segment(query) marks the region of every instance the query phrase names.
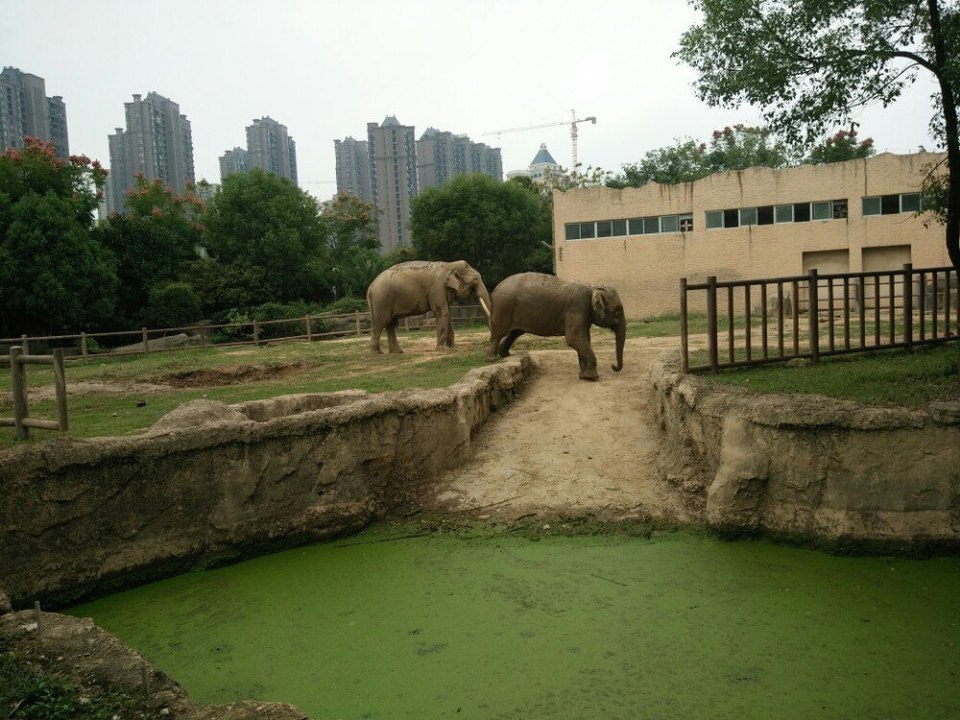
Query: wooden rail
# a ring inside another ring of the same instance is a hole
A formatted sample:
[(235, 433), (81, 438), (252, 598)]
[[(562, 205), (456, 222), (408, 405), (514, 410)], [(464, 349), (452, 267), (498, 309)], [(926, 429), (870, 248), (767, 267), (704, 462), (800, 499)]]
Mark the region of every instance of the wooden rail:
[[(15, 426), (18, 439), (27, 440), (30, 436), (30, 428), (46, 429), (64, 432), (69, 430), (67, 408), (63, 349), (55, 349), (52, 355), (29, 355), (24, 352), (24, 347), (11, 347), (9, 352), (14, 410), (14, 418), (0, 418), (0, 426)], [(57, 421), (30, 418), (25, 366), (29, 364), (45, 364), (52, 365), (54, 370), (57, 410), (58, 417)]]
[[(911, 351), (914, 346), (960, 340), (960, 308), (957, 271), (951, 267), (916, 269), (909, 263), (897, 270), (820, 275), (815, 268), (805, 275), (719, 282), (713, 275), (701, 283), (691, 283), (684, 277), (680, 283), (682, 371), (689, 372), (780, 362), (802, 357), (814, 363), (824, 356), (898, 348)], [(707, 315), (707, 363), (691, 365), (688, 310), (692, 304), (705, 307)], [(721, 331), (725, 331), (725, 351), (721, 353)], [(698, 293), (706, 295), (693, 303)]]

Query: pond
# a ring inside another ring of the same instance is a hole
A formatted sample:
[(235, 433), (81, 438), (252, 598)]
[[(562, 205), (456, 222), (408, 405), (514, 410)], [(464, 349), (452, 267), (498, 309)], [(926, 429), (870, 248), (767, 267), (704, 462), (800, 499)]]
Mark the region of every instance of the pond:
[(958, 718), (960, 708), (960, 558), (914, 560), (873, 557), (845, 557), (754, 541), (727, 542), (683, 532), (640, 537), (622, 534), (541, 536), (420, 534), (381, 528), (339, 541), (291, 550), (220, 568), (180, 576), (75, 607), (69, 613), (92, 618), (180, 682), (197, 702), (220, 703), (249, 698), (293, 703), (313, 718), (523, 718), (631, 718)]

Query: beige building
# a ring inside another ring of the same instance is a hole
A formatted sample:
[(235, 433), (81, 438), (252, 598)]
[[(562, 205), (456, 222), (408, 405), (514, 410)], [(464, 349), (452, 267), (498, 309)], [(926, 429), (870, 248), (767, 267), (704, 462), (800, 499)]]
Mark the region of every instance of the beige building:
[(867, 159), (780, 169), (757, 167), (738, 172), (719, 173), (695, 182), (668, 186), (650, 183), (640, 188), (613, 189), (605, 187), (554, 191), (555, 272), (562, 278), (617, 287), (629, 317), (638, 318), (678, 312), (680, 278), (699, 284), (712, 274), (720, 281), (800, 275), (815, 267), (820, 274), (895, 269), (910, 261), (917, 268), (949, 266), (943, 227), (915, 214), (921, 204), (920, 190), (924, 171), (944, 156), (937, 154), (894, 155), (887, 153)]

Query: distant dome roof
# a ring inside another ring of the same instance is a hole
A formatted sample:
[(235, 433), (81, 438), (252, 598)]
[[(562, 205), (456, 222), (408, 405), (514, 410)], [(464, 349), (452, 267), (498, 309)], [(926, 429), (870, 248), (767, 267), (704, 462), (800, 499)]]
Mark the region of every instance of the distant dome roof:
[(558, 165), (547, 149), (545, 143), (541, 143), (539, 151), (531, 163), (531, 165), (538, 165), (543, 164)]

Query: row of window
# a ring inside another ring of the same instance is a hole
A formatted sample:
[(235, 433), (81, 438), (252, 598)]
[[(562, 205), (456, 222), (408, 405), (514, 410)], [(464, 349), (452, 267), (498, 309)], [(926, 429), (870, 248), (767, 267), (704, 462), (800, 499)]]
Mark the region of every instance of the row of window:
[[(848, 201), (844, 199), (706, 211), (705, 216), (705, 229), (733, 228), (742, 226), (765, 225), (843, 219), (848, 218)], [(638, 218), (577, 223), (570, 223), (565, 226), (566, 240), (589, 239), (633, 235), (686, 232), (693, 231), (693, 214), (681, 214)], [(921, 193), (905, 193), (862, 198), (862, 216), (920, 212), (922, 208)]]

